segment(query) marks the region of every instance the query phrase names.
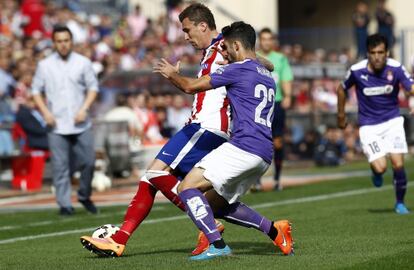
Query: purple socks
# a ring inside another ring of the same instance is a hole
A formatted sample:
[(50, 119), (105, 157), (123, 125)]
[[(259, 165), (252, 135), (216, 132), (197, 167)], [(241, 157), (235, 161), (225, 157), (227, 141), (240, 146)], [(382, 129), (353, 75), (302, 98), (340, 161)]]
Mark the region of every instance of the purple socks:
[(200, 230), (204, 232), (210, 243), (221, 239), (221, 236), (217, 229), (215, 222), (213, 213), (210, 206), (207, 201), (204, 195), (197, 189), (193, 188), (182, 191), (179, 196), (186, 208), (186, 211), (192, 220)]
[(249, 228), (254, 228), (261, 231), (265, 234), (268, 234), (272, 225), (272, 222), (257, 212), (246, 205), (240, 202), (235, 203), (231, 204), (227, 207), (217, 212), (215, 216), (218, 218), (221, 218), (231, 223), (235, 224)]
[(406, 191), (407, 185), (407, 181), (406, 174), (404, 168), (398, 168), (400, 169), (395, 169), (393, 172), (394, 184), (396, 195), (397, 204), (398, 203), (403, 203)]

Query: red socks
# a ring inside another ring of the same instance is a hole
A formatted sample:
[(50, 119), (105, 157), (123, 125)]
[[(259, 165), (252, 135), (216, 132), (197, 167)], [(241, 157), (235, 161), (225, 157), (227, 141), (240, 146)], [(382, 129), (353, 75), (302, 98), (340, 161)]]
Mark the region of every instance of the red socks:
[(151, 184), (143, 181), (140, 181), (137, 193), (131, 202), (124, 217), (124, 221), (119, 231), (112, 236), (111, 238), (117, 243), (125, 245), (132, 234), (147, 216), (152, 208), (157, 190), (159, 190), (173, 203), (183, 211), (185, 211), (185, 207), (178, 196), (172, 189), (177, 185), (178, 181), (175, 176), (168, 174), (150, 179)]
[(173, 188), (177, 185), (178, 181), (176, 177), (170, 174), (166, 175), (155, 177), (149, 180), (154, 187), (162, 192), (165, 197), (166, 197), (173, 203), (183, 211), (185, 211), (185, 207), (178, 196), (174, 190), (173, 192)]
[(149, 213), (153, 205), (155, 196), (157, 190), (147, 182), (141, 181), (139, 184), (137, 193), (131, 202), (124, 217), (124, 221), (119, 231), (111, 237), (117, 243), (125, 245), (128, 240), (130, 236), (141, 223), (145, 219)]

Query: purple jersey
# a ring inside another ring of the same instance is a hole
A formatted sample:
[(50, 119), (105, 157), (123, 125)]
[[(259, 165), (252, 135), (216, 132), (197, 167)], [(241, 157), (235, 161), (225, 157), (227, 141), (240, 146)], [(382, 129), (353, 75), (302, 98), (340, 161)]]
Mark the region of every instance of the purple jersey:
[(387, 59), (385, 68), (378, 74), (372, 72), (368, 70), (368, 60), (361, 61), (350, 68), (343, 83), (343, 87), (346, 91), (355, 84), (358, 103), (358, 116), (360, 126), (369, 125), (373, 125), (385, 122), (400, 115), (398, 97), (400, 83), (407, 91), (410, 91), (414, 82), (410, 75), (402, 65), (397, 61), (393, 59)]
[(272, 76), (268, 70), (255, 60), (248, 59), (243, 61), (234, 63), (218, 68), (215, 72), (211, 74), (211, 84), (213, 88), (226, 86), (228, 98), (230, 102), (232, 119), (233, 123), (232, 132), (229, 142), (239, 148), (253, 154), (257, 155), (270, 164), (272, 159), (273, 149), (271, 130), (271, 125), (273, 117), (273, 111), (275, 91), (276, 86)]

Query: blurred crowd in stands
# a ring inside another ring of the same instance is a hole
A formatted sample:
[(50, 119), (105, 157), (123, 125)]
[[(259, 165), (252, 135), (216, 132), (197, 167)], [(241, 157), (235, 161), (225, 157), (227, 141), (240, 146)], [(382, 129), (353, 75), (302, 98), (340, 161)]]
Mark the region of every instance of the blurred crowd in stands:
[[(183, 8), (181, 1), (166, 1), (175, 3), (167, 7), (168, 12), (156, 19), (148, 19), (138, 5), (128, 14), (122, 15), (116, 19), (108, 14), (88, 14), (70, 6), (58, 6), (55, 1), (27, 0), (2, 0), (0, 4), (0, 146), (0, 155), (13, 155), (11, 137), (6, 129), (11, 127), (21, 106), (30, 103), (30, 85), (38, 61), (52, 52), (51, 34), (54, 24), (66, 24), (72, 30), (75, 45), (74, 50), (92, 59), (94, 69), (99, 78), (104, 78), (113, 72), (122, 71), (132, 71), (151, 68), (156, 60), (163, 57), (172, 62), (180, 60), (183, 66), (197, 65), (202, 55), (184, 40), (178, 15)], [(97, 117), (103, 121), (124, 120), (128, 122), (131, 136), (138, 139), (140, 144), (162, 143), (183, 126), (191, 114), (191, 97), (181, 95), (173, 89), (169, 92), (153, 94), (149, 86), (145, 89), (113, 94), (113, 103)], [(288, 152), (288, 159), (297, 159), (317, 157), (318, 165), (339, 164), (339, 160), (350, 159), (361, 152), (358, 142), (357, 127), (351, 124), (348, 129), (342, 132), (335, 128), (325, 126), (319, 129), (297, 131), (294, 126), (287, 132)], [(291, 111), (303, 113), (336, 111), (336, 88), (340, 81), (336, 79), (323, 78), (315, 80), (295, 80), (293, 88), (294, 103)], [(338, 51), (327, 51), (320, 49), (309, 51), (298, 44), (292, 45), (282, 45), (276, 44), (277, 48), (287, 56), (291, 64), (308, 64), (337, 63), (348, 66), (355, 61), (349, 49)], [(339, 157), (337, 163), (316, 153), (323, 147)], [(356, 105), (355, 96), (351, 91), (349, 102), (351, 107)]]

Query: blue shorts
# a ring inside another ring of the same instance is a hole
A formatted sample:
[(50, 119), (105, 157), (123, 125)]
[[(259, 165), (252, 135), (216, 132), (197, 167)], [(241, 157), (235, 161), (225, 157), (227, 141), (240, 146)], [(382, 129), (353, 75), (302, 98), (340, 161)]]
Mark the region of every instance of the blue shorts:
[(220, 145), (228, 140), (216, 134), (202, 128), (201, 128), (199, 124), (189, 124), (184, 127), (169, 140), (160, 151), (156, 157), (158, 159), (164, 162), (168, 165), (175, 171), (174, 173), (177, 177), (184, 178), (187, 173), (205, 156)]

